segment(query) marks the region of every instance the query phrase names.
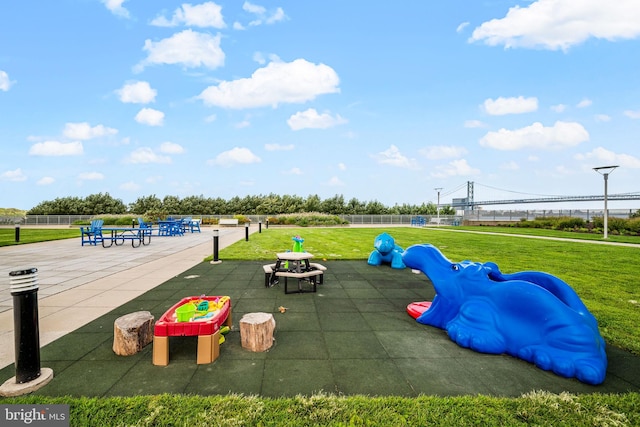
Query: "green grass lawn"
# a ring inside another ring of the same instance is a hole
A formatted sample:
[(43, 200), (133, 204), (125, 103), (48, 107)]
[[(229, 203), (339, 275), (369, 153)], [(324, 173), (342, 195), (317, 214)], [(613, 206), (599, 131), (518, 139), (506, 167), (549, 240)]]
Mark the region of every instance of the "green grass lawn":
[[(471, 396), (451, 397), (425, 396), (417, 398), (351, 396), (347, 397), (326, 395), (276, 399), (268, 399), (255, 396), (141, 396), (133, 398), (113, 398), (25, 397), (0, 399), (0, 404), (19, 403), (45, 404), (64, 403), (71, 405), (71, 425), (202, 426), (400, 426), (432, 425), (437, 426), (499, 425), (518, 426), (627, 426), (640, 425), (640, 393), (575, 395), (534, 392), (518, 398), (497, 398), (489, 396)], [(545, 271), (562, 279), (572, 286), (598, 320), (601, 332), (607, 342), (640, 355), (640, 296), (638, 290), (640, 247), (628, 247), (526, 238), (505, 234), (501, 235), (456, 232), (434, 228), (272, 228), (251, 235), (248, 242), (242, 240), (220, 251), (220, 260), (275, 260), (275, 253), (292, 249), (292, 237), (298, 234), (304, 238), (304, 249), (316, 255), (314, 260), (366, 260), (373, 247), (374, 237), (384, 230), (390, 233), (403, 248), (420, 243), (430, 243), (436, 246), (452, 261), (471, 260), (480, 262), (493, 261), (506, 273), (527, 270)], [(526, 234), (576, 238), (573, 233), (526, 229)], [(473, 231), (498, 232), (499, 228), (473, 227)], [(55, 233), (71, 231), (77, 238), (78, 230), (54, 230)]]
[(16, 242), (15, 235), (15, 228), (0, 228), (0, 247), (12, 245), (34, 243), (38, 242), (80, 237), (79, 228), (63, 229), (30, 228), (21, 227), (19, 234), (19, 242)]

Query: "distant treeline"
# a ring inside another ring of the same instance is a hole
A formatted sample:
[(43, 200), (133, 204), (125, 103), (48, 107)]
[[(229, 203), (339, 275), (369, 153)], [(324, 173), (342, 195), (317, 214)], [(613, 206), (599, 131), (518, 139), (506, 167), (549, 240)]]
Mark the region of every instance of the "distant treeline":
[[(414, 205), (405, 204), (388, 207), (378, 201), (363, 202), (355, 198), (346, 201), (341, 194), (324, 200), (315, 194), (305, 197), (275, 194), (239, 197), (234, 197), (228, 200), (221, 198), (209, 198), (202, 196), (190, 196), (182, 198), (175, 196), (166, 196), (161, 199), (154, 195), (141, 197), (127, 206), (119, 199), (115, 199), (107, 193), (97, 193), (84, 198), (76, 197), (66, 197), (42, 202), (27, 212), (28, 215), (71, 215), (136, 214), (143, 215), (152, 213), (158, 216), (164, 214), (187, 215), (272, 215), (311, 212), (339, 215), (365, 214), (370, 215), (400, 214), (409, 215), (437, 215), (437, 206), (433, 203)], [(440, 206), (440, 214), (447, 215), (456, 214), (450, 206)]]

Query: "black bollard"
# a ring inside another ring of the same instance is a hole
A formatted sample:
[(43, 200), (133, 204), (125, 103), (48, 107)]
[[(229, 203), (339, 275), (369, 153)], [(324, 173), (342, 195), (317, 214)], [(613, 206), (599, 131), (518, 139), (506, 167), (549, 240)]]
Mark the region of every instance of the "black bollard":
[(37, 295), (38, 288), (37, 275), (37, 267), (9, 272), (11, 279), (11, 295), (13, 296), (14, 316), (15, 357), (16, 383), (20, 384), (31, 381), (39, 377), (41, 373), (40, 364), (39, 331)]
[(19, 226), (15, 226), (15, 241), (17, 244), (20, 240), (20, 228)]
[(245, 223), (245, 241), (249, 241), (249, 223)]
[(219, 230), (215, 229), (217, 230), (213, 230), (213, 261), (218, 263), (219, 259)]
[(266, 229), (268, 229), (269, 225), (269, 221), (267, 217), (266, 222)]
[(259, 233), (263, 232), (262, 231), (262, 223), (260, 220), (258, 224), (259, 226)]

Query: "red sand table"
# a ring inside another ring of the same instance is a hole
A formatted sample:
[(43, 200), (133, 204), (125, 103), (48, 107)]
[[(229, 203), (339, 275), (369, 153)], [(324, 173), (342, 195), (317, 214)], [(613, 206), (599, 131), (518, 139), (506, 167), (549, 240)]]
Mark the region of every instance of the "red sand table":
[[(232, 323), (230, 298), (218, 296), (193, 296), (184, 298), (166, 311), (156, 323), (154, 328), (153, 351), (153, 365), (166, 366), (169, 362), (169, 337), (176, 336), (198, 336), (197, 357), (197, 364), (205, 364), (214, 362), (219, 355), (220, 326), (225, 325), (231, 327)], [(177, 322), (176, 308), (192, 301), (218, 301), (222, 298), (226, 298), (222, 308), (210, 318), (202, 321)]]

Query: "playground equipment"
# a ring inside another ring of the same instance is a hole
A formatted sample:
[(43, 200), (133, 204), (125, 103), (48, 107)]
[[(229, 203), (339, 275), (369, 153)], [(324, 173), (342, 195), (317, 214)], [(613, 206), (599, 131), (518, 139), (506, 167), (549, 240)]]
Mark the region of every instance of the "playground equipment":
[(599, 332), (597, 321), (570, 286), (558, 278), (544, 272), (528, 271), (511, 274), (503, 274), (494, 262), (480, 263), (468, 261), (452, 263), (432, 244), (410, 246), (402, 255), (405, 266), (422, 271), (433, 283), (436, 295), (432, 302), (417, 302), (407, 306), (407, 312), (419, 322), (446, 330), (450, 338), (459, 345), (483, 353), (501, 354), (505, 353), (532, 363), (541, 369), (548, 370), (565, 377), (574, 377), (583, 382), (596, 385), (603, 382), (606, 374), (607, 360), (604, 341)]

